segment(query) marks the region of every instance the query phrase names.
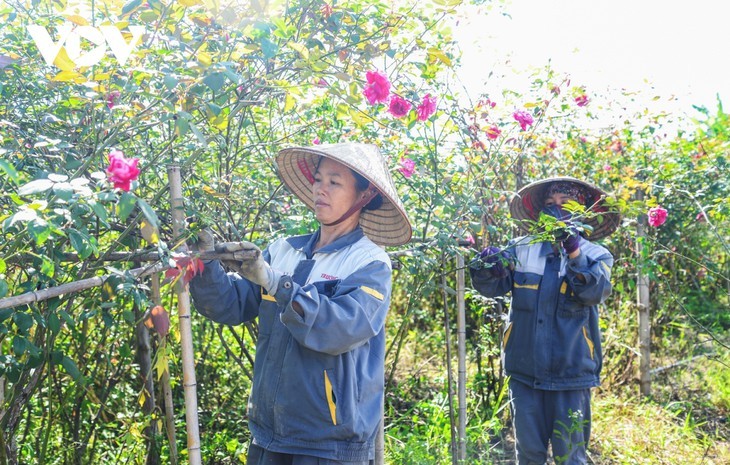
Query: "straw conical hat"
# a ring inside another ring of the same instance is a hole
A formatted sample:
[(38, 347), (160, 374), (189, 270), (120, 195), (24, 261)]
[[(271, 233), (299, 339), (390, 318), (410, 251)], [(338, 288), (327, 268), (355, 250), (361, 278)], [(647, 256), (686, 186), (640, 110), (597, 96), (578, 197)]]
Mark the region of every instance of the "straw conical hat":
[[(525, 232), (529, 232), (530, 221), (536, 221), (542, 209), (546, 190), (553, 182), (566, 182), (575, 184), (583, 193), (584, 199), (578, 199), (588, 210), (599, 215), (582, 221), (594, 229), (588, 237), (591, 240), (597, 240), (608, 236), (618, 228), (621, 218), (619, 213), (609, 208), (605, 201), (607, 194), (599, 188), (586, 182), (570, 177), (553, 177), (531, 183), (519, 190), (510, 203), (510, 210), (512, 217), (518, 220), (520, 228)], [(602, 218), (599, 223), (598, 216)]]
[(309, 209), (314, 210), (314, 200), (312, 194), (313, 177), (319, 157), (327, 157), (343, 164), (369, 180), (383, 197), (383, 205), (376, 210), (362, 210), (359, 222), (365, 234), (375, 243), (384, 246), (395, 246), (407, 243), (412, 235), (412, 228), (399, 197), (385, 161), (377, 146), (371, 144), (351, 143), (325, 144), (308, 147), (292, 147), (281, 150), (276, 158), (280, 177), (290, 191), (300, 199)]

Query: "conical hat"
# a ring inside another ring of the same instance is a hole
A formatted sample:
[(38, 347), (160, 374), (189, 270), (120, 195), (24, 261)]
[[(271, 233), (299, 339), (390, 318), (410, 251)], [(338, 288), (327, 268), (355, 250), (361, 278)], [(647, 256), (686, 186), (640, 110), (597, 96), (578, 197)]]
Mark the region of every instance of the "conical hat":
[(325, 144), (308, 147), (292, 147), (281, 150), (276, 158), (280, 177), (289, 190), (301, 200), (309, 209), (314, 210), (314, 201), (312, 193), (313, 176), (320, 157), (327, 157), (345, 165), (371, 182), (383, 197), (383, 205), (376, 210), (362, 210), (359, 222), (365, 234), (375, 243), (384, 246), (395, 246), (407, 243), (412, 235), (412, 228), (399, 197), (385, 161), (377, 146), (371, 144), (351, 143)]
[[(553, 182), (567, 182), (576, 184), (584, 193), (584, 198), (582, 202), (586, 209), (599, 215), (586, 219), (584, 222), (593, 228), (592, 233), (587, 237), (591, 240), (597, 240), (608, 236), (618, 228), (621, 218), (618, 212), (610, 209), (605, 200), (607, 194), (596, 186), (572, 177), (554, 177), (533, 182), (519, 190), (510, 203), (510, 210), (512, 217), (519, 220), (520, 229), (529, 233), (530, 221), (537, 221), (543, 205), (546, 190)], [(599, 224), (598, 216), (602, 218)]]

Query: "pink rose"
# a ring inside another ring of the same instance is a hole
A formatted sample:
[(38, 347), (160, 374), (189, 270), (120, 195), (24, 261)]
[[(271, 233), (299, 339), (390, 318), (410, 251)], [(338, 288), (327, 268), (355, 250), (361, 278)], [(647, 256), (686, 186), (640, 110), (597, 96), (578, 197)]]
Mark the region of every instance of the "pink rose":
[(498, 138), (501, 133), (501, 131), (496, 125), (492, 125), (494, 126), (488, 127), (485, 131), (485, 132), (487, 136), (490, 140), (494, 140)]
[(374, 105), (376, 103), (383, 103), (387, 102), (390, 91), (391, 84), (385, 74), (377, 71), (368, 71), (366, 74), (366, 78), (368, 85), (364, 88), (363, 93), (370, 105)]
[(389, 111), (394, 117), (399, 118), (406, 116), (409, 112), (412, 106), (411, 103), (399, 96), (394, 94), (391, 97), (389, 105)]
[(116, 90), (115, 90), (106, 95), (106, 103), (108, 108), (111, 109), (116, 105), (116, 101), (119, 97), (121, 95), (120, 91)]
[(621, 141), (617, 139), (612, 142), (610, 146), (610, 150), (616, 153), (619, 153), (623, 151), (623, 145)]
[(113, 150), (108, 154), (109, 164), (106, 170), (110, 180), (114, 185), (114, 187), (126, 191), (130, 191), (130, 183), (138, 178), (140, 171), (137, 167), (139, 159), (137, 158), (126, 159), (122, 151), (118, 150)]
[(415, 170), (415, 162), (409, 158), (401, 158), (399, 162), (401, 166), (398, 170), (404, 177), (409, 178), (412, 176)]
[(435, 113), (437, 105), (437, 100), (435, 97), (431, 97), (430, 94), (426, 94), (423, 98), (422, 102), (417, 108), (417, 117), (418, 121), (426, 121), (429, 117)]
[(612, 170), (612, 166), (609, 164), (605, 164), (603, 167), (604, 171), (605, 171), (609, 172), (608, 171)]
[(532, 116), (529, 112), (522, 110), (518, 110), (513, 113), (514, 118), (520, 125), (522, 130), (525, 131), (529, 125), (533, 124), (534, 120)]
[(322, 143), (321, 142), (319, 138), (318, 137), (314, 137), (316, 138), (312, 140), (312, 144), (314, 145), (318, 145)]
[(648, 222), (650, 226), (654, 227), (658, 227), (662, 225), (666, 221), (668, 214), (667, 210), (659, 206), (655, 207), (649, 208), (648, 217)]
[(332, 14), (333, 13), (333, 9), (332, 5), (326, 3), (320, 8), (320, 12), (324, 18), (328, 19)]
[(583, 94), (574, 99), (576, 103), (579, 107), (582, 107), (587, 105), (589, 101), (587, 95)]

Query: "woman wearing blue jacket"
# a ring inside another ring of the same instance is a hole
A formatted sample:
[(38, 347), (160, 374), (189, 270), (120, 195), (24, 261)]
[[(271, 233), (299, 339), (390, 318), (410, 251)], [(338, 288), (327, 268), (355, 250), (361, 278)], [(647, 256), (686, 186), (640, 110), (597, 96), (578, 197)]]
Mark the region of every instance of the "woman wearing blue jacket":
[[(212, 243), (212, 237), (201, 237), (199, 248), (223, 252), (254, 251), (257, 258), (243, 261), (212, 262), (189, 284), (197, 311), (220, 324), (234, 325), (257, 318), (259, 327), (252, 388), (247, 412), (252, 438), (247, 464), (296, 465), (336, 464), (365, 465), (374, 460), (374, 443), (382, 412), (384, 389), (385, 322), (391, 296), (391, 262), (383, 247), (408, 243), (413, 232), (383, 158), (375, 145), (349, 143), (288, 148), (279, 153), (276, 160), (281, 179), (291, 192), (312, 209), (321, 227), (311, 234), (279, 239), (262, 252), (251, 242)], [(225, 272), (224, 265), (235, 272)]]
[[(511, 291), (511, 302), (507, 325), (503, 337), (503, 365), (508, 378), (518, 464), (546, 464), (549, 442), (557, 463), (571, 464), (585, 464), (591, 424), (590, 407), (590, 388), (598, 386), (602, 362), (598, 307), (611, 293), (611, 272), (613, 257), (607, 249), (593, 242), (612, 233), (618, 226), (620, 218), (617, 213), (609, 211), (604, 201), (606, 194), (597, 187), (570, 177), (558, 177), (535, 182), (524, 187), (510, 203), (511, 214), (526, 228), (538, 220), (541, 211), (566, 225), (555, 240), (538, 242), (530, 235), (513, 239), (504, 250), (490, 245), (470, 263), (470, 270), (473, 286), (486, 297), (503, 296)], [(568, 201), (575, 201), (593, 214), (583, 221), (594, 229), (588, 240), (582, 236), (564, 206)]]

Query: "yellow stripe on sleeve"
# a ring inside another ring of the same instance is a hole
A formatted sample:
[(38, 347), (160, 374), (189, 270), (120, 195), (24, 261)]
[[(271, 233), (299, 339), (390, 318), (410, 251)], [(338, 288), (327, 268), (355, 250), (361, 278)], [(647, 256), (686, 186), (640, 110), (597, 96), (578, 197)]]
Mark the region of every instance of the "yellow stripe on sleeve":
[(384, 298), (383, 294), (372, 288), (365, 286), (361, 286), (360, 289), (361, 289), (366, 293), (376, 298), (377, 299), (382, 301)]

